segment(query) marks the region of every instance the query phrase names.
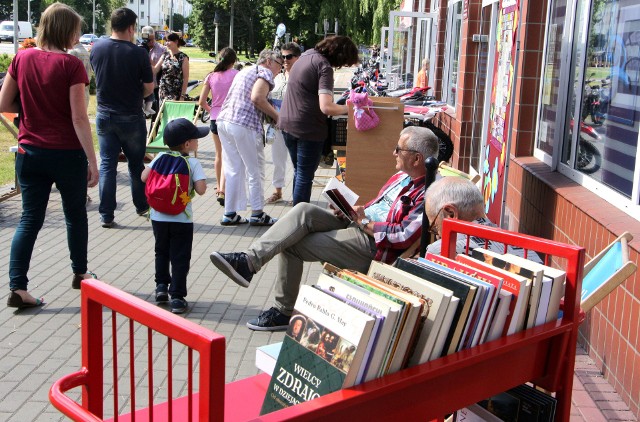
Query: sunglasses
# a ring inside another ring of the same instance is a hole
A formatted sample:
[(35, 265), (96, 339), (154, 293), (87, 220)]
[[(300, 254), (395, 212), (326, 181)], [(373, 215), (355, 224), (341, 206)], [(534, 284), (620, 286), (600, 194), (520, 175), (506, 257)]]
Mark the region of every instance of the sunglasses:
[(297, 55), (293, 54), (286, 54), (288, 55), (283, 55), (282, 57), (287, 60), (290, 60), (295, 57), (299, 57)]
[(395, 154), (397, 154), (401, 151), (411, 152), (415, 153), (419, 153), (418, 151), (409, 149), (403, 149), (398, 145), (397, 144), (394, 150)]
[(272, 60), (279, 65), (281, 67), (283, 67), (283, 62), (281, 62), (277, 60)]

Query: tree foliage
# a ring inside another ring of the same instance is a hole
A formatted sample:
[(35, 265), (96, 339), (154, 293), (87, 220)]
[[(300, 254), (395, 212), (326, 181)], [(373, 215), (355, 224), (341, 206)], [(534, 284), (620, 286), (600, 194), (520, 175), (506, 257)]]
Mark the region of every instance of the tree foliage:
[[(350, 36), (356, 43), (369, 44), (379, 42), (380, 36), (380, 27), (388, 25), (388, 11), (398, 9), (400, 0), (321, 0), (320, 2), (308, 0), (193, 0), (193, 11), (189, 19), (190, 31), (196, 39), (196, 43), (204, 49), (213, 49), (215, 28), (213, 22), (216, 11), (219, 19), (219, 48), (228, 45), (231, 1), (234, 9), (234, 49), (255, 54), (265, 47), (272, 47), (275, 39), (275, 30), (279, 23), (284, 23), (291, 40), (296, 38), (308, 48), (323, 38), (323, 22), (326, 18), (329, 23), (329, 34), (334, 31), (335, 18), (338, 19), (338, 34)], [(316, 24), (321, 33), (316, 35)]]

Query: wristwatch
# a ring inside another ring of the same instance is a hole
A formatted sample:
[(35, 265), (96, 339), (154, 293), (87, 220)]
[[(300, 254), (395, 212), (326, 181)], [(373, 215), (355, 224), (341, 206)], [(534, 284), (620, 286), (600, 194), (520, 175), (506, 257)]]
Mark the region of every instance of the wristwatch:
[(365, 231), (366, 226), (370, 223), (370, 221), (369, 219), (365, 217), (360, 220), (359, 227), (362, 231)]

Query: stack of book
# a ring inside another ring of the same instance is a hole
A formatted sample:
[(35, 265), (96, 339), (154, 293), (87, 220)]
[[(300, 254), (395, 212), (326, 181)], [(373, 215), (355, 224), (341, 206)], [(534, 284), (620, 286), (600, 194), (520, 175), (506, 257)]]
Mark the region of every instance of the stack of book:
[(262, 415), (415, 365), (556, 319), (563, 290), (565, 272), (508, 254), (496, 255), (487, 250), (475, 249), (470, 256), (460, 255), (454, 260), (431, 254), (419, 259), (398, 259), (394, 266), (373, 262), (367, 274), (325, 266), (325, 271), (314, 286), (302, 286), (283, 343), (259, 348), (256, 355), (258, 367), (273, 375), (262, 408)]

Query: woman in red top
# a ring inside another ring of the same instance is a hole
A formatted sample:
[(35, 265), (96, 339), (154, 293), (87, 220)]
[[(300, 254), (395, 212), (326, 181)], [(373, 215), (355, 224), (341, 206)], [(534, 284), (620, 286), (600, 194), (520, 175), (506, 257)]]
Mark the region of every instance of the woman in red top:
[(80, 288), (81, 279), (96, 277), (87, 268), (88, 225), (86, 207), (87, 187), (94, 187), (98, 181), (98, 169), (85, 102), (85, 87), (89, 82), (82, 61), (64, 51), (76, 43), (81, 33), (82, 18), (69, 6), (55, 2), (42, 13), (37, 39), (37, 47), (19, 51), (12, 61), (0, 92), (0, 112), (18, 112), (21, 104), (19, 119), (18, 152), (15, 166), (22, 193), (22, 215), (11, 245), (9, 271), (11, 293), (6, 305), (18, 308), (42, 306), (43, 298), (37, 299), (27, 292), (28, 279), (27, 274), (36, 238), (43, 224), (53, 183), (61, 194), (73, 275), (72, 288)]

